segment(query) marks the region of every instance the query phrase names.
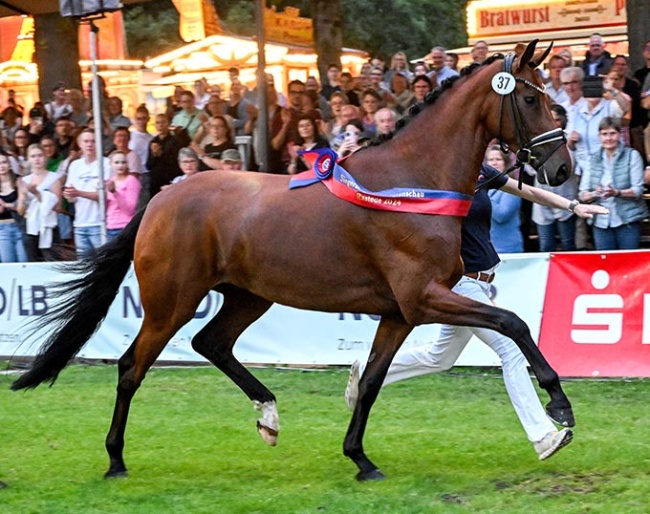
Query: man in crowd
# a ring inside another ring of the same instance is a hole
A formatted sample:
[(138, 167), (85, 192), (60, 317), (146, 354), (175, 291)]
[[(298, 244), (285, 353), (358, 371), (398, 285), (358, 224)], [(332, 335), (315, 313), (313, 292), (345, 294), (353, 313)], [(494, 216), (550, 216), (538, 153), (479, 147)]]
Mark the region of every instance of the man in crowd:
[(221, 170), (229, 170), (236, 171), (241, 170), (242, 162), (241, 155), (237, 149), (226, 149), (222, 154), (221, 159)]
[(329, 102), (332, 93), (342, 90), (340, 82), (341, 67), (337, 64), (333, 63), (328, 65), (327, 76), (328, 80), (328, 84), (323, 85), (321, 89), (321, 95)]
[(480, 64), (486, 60), (489, 50), (487, 42), (483, 40), (479, 40), (474, 43), (471, 53), (473, 61)]
[(569, 98), (565, 90), (560, 77), (562, 71), (567, 65), (566, 60), (560, 55), (556, 54), (551, 57), (549, 61), (550, 80), (546, 85), (546, 92), (554, 103), (561, 104), (569, 100)]
[(395, 129), (395, 125), (397, 120), (397, 115), (392, 109), (388, 108), (381, 108), (375, 113), (376, 131), (376, 136), (379, 136), (383, 134), (387, 134), (391, 132)]
[[(207, 116), (195, 106), (195, 98), (193, 93), (188, 90), (182, 90), (179, 101), (181, 109), (173, 117), (172, 124), (179, 133), (182, 138), (185, 139), (183, 146), (187, 146), (194, 137), (201, 126), (207, 119)], [(173, 160), (177, 160), (176, 154)]]
[(427, 75), (431, 80), (435, 79), (439, 85), (446, 79), (451, 77), (458, 76), (458, 72), (457, 72), (445, 65), (446, 50), (440, 46), (436, 46), (432, 48), (430, 55), (432, 61), (431, 70)]
[(55, 127), (54, 140), (57, 154), (64, 159), (68, 157), (70, 147), (73, 141), (72, 123), (68, 116), (60, 116), (55, 123)]
[(621, 91), (629, 95), (632, 103), (631, 108), (631, 112), (629, 125), (630, 139), (631, 146), (637, 150), (643, 157), (645, 154), (643, 135), (643, 131), (648, 123), (647, 111), (641, 107), (641, 85), (633, 79), (629, 77), (629, 60), (627, 56), (621, 54), (614, 57), (612, 63), (612, 70), (617, 71), (620, 75), (624, 77), (624, 85)]
[(160, 191), (163, 186), (170, 184), (173, 179), (182, 174), (178, 162), (178, 153), (181, 148), (185, 146), (179, 137), (171, 132), (168, 117), (164, 114), (158, 114), (155, 118), (155, 124), (157, 135), (153, 137), (149, 145), (149, 155), (146, 163), (146, 167), (150, 172), (150, 192), (152, 197)]
[(227, 103), (226, 109), (226, 113), (232, 117), (235, 130), (237, 136), (245, 135), (245, 126), (249, 120), (250, 114), (248, 106), (249, 105), (248, 101), (244, 98), (243, 93), (244, 89), (239, 79), (236, 78), (231, 81), (230, 96)]
[(346, 95), (350, 104), (356, 106), (360, 106), (359, 96), (354, 89), (354, 80), (352, 75), (348, 72), (343, 72), (340, 76), (340, 83), (341, 89)]
[(107, 102), (108, 120), (111, 131), (115, 131), (116, 128), (121, 127), (129, 128), (131, 124), (130, 119), (123, 114), (123, 102), (118, 96), (113, 96), (108, 98)]
[(74, 230), (74, 239), (78, 258), (102, 245), (101, 230), (101, 221), (99, 205), (99, 186), (110, 177), (110, 166), (108, 158), (102, 157), (103, 175), (102, 180), (99, 169), (99, 160), (96, 152), (95, 135), (93, 129), (84, 129), (78, 137), (77, 141), (81, 152), (81, 158), (72, 161), (68, 169), (68, 173), (63, 192), (64, 198), (75, 205)]
[(605, 49), (605, 42), (600, 34), (593, 34), (589, 40), (589, 49), (581, 66), (584, 72), (585, 76), (602, 76), (607, 74), (612, 64), (612, 57)]
[(62, 81), (55, 84), (52, 90), (52, 101), (45, 105), (45, 109), (50, 120), (54, 123), (62, 116), (69, 116), (72, 112), (72, 108), (67, 101), (66, 96), (66, 85)]

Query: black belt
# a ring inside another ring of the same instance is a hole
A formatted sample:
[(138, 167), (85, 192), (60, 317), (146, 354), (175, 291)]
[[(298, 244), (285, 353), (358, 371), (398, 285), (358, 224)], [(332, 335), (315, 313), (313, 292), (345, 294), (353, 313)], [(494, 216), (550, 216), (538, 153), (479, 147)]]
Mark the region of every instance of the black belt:
[(494, 280), (495, 276), (495, 273), (473, 272), (471, 273), (465, 273), (465, 276), (480, 281), (488, 283), (490, 283)]

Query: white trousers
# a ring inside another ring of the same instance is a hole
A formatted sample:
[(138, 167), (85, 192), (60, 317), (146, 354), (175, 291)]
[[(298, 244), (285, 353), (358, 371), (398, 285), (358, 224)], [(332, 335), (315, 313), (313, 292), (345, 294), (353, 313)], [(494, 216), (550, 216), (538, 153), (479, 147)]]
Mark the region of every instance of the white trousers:
[[(515, 411), (530, 441), (535, 442), (540, 440), (548, 433), (555, 430), (553, 423), (548, 419), (528, 373), (526, 360), (514, 341), (493, 330), (471, 327), (459, 327), (451, 325), (443, 325), (437, 343), (398, 351), (388, 371), (384, 385), (422, 375), (444, 371), (451, 368), (473, 335), (477, 337), (495, 351), (502, 363), (503, 375), (506, 388)], [(463, 276), (453, 289), (454, 292), (484, 303), (491, 303), (488, 295), (489, 284)], [(360, 373), (366, 367), (363, 363)]]

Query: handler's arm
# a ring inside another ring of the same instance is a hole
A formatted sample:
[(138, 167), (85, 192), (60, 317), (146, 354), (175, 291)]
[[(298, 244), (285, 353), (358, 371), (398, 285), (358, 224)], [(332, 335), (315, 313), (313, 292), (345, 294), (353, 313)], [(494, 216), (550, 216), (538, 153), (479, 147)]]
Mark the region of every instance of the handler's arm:
[(521, 197), (522, 198), (541, 205), (553, 208), (568, 210), (583, 218), (591, 218), (595, 214), (605, 214), (609, 211), (600, 205), (590, 205), (578, 203), (576, 200), (569, 200), (550, 191), (523, 184), (520, 191), (517, 181), (509, 177), (507, 182), (501, 189), (507, 192)]

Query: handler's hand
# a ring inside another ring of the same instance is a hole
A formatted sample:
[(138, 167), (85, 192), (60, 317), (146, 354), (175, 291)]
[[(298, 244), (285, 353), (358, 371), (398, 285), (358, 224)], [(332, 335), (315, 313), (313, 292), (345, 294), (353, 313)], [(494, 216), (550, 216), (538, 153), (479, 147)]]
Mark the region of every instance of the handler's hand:
[(585, 204), (581, 203), (576, 206), (574, 210), (575, 214), (582, 218), (589, 219), (593, 218), (594, 214), (608, 214), (609, 210), (601, 205), (593, 204)]

